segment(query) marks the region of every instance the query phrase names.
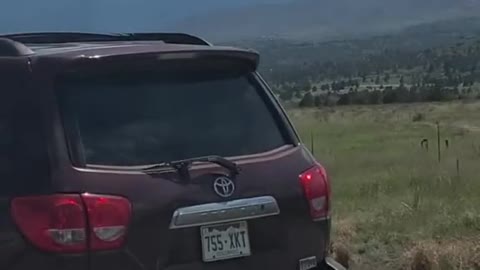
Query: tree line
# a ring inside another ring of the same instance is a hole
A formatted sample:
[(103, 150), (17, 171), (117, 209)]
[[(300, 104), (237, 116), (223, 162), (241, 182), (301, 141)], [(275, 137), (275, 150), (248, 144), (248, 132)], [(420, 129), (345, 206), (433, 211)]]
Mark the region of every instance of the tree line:
[(363, 54), (350, 60), (317, 62), (316, 61), (306, 62), (301, 65), (290, 65), (286, 63), (270, 68), (269, 72), (263, 72), (274, 87), (274, 91), (285, 101), (300, 100), (300, 106), (313, 106), (333, 103), (338, 105), (353, 104), (370, 104), (408, 102), (443, 101), (478, 97), (478, 89), (475, 84), (480, 82), (479, 64), (480, 60), (480, 40), (463, 41), (444, 48), (432, 48), (418, 51), (385, 49), (374, 53)]
[(425, 86), (419, 87), (415, 86), (407, 87), (387, 87), (382, 90), (360, 91), (352, 89), (345, 93), (339, 94), (331, 91), (317, 95), (311, 92), (304, 93), (299, 104), (300, 107), (318, 107), (325, 106), (346, 105), (359, 104), (366, 105), (383, 104), (402, 103), (425, 102), (435, 102), (450, 101), (464, 99), (480, 99), (480, 95), (474, 92), (469, 88), (462, 91), (457, 88), (441, 88), (434, 85), (432, 86)]

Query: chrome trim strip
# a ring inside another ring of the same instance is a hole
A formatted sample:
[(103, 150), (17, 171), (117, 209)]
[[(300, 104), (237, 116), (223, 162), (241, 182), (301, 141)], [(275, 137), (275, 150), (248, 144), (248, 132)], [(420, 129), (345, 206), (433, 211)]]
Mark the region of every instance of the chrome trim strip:
[(327, 266), (326, 270), (327, 269), (332, 270), (346, 270), (346, 268), (342, 265), (334, 260), (334, 259), (330, 257), (326, 257), (325, 259), (325, 263)]
[(173, 214), (170, 225), (170, 229), (175, 229), (200, 226), (218, 223), (230, 222), (234, 221), (255, 219), (270, 216), (279, 215), (280, 211), (276, 199), (271, 196), (261, 196), (263, 197), (258, 197), (242, 199), (224, 202), (212, 203), (190, 206), (177, 209)]

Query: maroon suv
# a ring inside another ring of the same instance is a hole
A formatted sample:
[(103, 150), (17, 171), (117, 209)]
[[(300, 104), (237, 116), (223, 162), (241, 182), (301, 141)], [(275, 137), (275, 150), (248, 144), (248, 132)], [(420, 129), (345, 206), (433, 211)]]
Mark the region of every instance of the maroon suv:
[(198, 37), (182, 34), (137, 34), (31, 33), (0, 36), (0, 270), (105, 270), (290, 269), (331, 269), (327, 254), (330, 230), (330, 189), (326, 171), (303, 146), (284, 112), (265, 82), (256, 71), (259, 59), (258, 54), (249, 50), (213, 46)]

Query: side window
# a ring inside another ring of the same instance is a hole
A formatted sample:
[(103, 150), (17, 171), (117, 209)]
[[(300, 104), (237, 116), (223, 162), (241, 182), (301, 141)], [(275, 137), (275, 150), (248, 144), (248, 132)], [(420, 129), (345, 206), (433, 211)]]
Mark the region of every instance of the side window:
[(21, 195), (41, 193), (48, 187), (49, 175), (49, 162), (44, 135), (41, 110), (40, 109), (40, 93), (34, 91), (30, 92), (28, 88), (28, 80), (27, 73), (23, 70), (23, 66), (16, 62), (11, 65), (0, 65), (0, 197), (21, 196)]
[(6, 102), (8, 101), (4, 98), (6, 93), (2, 93), (3, 89), (0, 89), (0, 94), (3, 98), (0, 98), (0, 196), (11, 191), (11, 185), (8, 181), (12, 181), (13, 163), (12, 149), (14, 144), (13, 139), (13, 130), (12, 119), (11, 106)]
[(10, 164), (11, 160), (10, 149), (12, 141), (11, 142), (12, 132), (10, 122), (7, 118), (6, 115), (0, 115), (0, 175), (2, 175), (9, 172), (11, 168)]

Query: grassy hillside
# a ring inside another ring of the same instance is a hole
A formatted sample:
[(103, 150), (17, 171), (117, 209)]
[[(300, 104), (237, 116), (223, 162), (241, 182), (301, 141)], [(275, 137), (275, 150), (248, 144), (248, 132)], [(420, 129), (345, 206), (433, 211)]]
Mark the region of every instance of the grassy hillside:
[[(478, 174), (478, 165), (480, 161), (480, 103), (463, 103), (357, 106), (303, 110), (295, 109), (288, 111), (305, 142), (309, 145), (313, 134), (315, 156), (326, 165), (331, 175), (334, 198), (334, 245), (337, 250), (348, 250), (351, 257), (353, 269), (407, 269), (414, 259), (420, 265), (423, 257), (435, 267), (421, 269), (478, 269), (480, 262), (480, 182)], [(440, 122), (441, 140), (441, 161), (438, 163), (436, 129), (436, 121)], [(429, 139), (429, 150), (419, 147), (422, 139)], [(449, 148), (445, 144), (445, 140), (449, 140)]]

